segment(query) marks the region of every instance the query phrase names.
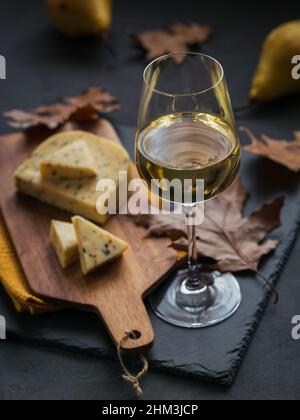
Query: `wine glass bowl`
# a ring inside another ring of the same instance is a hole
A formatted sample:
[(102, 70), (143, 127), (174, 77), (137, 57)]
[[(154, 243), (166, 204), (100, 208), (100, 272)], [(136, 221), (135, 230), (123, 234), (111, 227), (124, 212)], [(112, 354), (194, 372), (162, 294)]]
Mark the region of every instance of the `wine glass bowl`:
[(188, 269), (178, 273), (151, 298), (151, 305), (158, 316), (173, 324), (192, 328), (208, 326), (223, 321), (235, 312), (241, 301), (240, 287), (232, 274), (213, 273), (204, 275), (201, 271), (198, 263), (196, 229), (194, 221), (198, 203), (210, 200), (226, 190), (236, 178), (240, 163), (240, 144), (223, 69), (218, 61), (206, 55), (194, 53), (182, 54), (181, 60), (174, 60), (174, 54), (170, 54), (153, 61), (146, 69), (144, 75), (144, 87), (140, 107), (135, 148), (136, 163), (141, 178), (145, 180), (150, 188), (165, 200), (179, 204), (183, 207), (186, 215), (188, 243)]

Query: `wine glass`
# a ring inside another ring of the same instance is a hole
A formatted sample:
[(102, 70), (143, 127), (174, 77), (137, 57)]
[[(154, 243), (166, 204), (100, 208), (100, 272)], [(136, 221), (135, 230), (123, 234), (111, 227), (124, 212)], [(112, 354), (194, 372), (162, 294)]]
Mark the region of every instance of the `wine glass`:
[[(192, 181), (187, 200), (184, 194), (176, 194), (176, 188), (169, 196), (169, 201), (182, 205), (186, 219), (188, 243), (188, 268), (177, 273), (154, 294), (150, 298), (151, 305), (157, 315), (171, 324), (189, 328), (201, 328), (217, 324), (230, 317), (238, 308), (242, 300), (239, 284), (231, 273), (203, 273), (198, 262), (196, 228), (194, 221), (199, 202), (204, 202), (215, 197), (226, 190), (236, 178), (240, 164), (240, 144), (223, 69), (220, 63), (212, 57), (197, 53), (177, 53), (161, 57), (149, 64), (144, 73), (144, 84), (139, 113), (135, 150), (137, 168), (142, 179), (146, 181), (150, 189), (155, 183), (158, 192), (164, 200), (165, 181), (180, 180), (183, 185), (186, 180)], [(202, 198), (198, 198), (199, 185), (203, 185)]]

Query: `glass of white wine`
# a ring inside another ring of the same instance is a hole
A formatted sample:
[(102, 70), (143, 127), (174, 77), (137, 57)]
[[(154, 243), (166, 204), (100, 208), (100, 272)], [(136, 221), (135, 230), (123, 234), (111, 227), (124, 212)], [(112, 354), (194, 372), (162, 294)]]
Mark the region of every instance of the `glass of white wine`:
[(156, 182), (159, 193), (163, 193), (165, 181), (180, 180), (183, 185), (186, 180), (192, 181), (192, 193), (187, 201), (185, 195), (169, 194), (169, 201), (182, 205), (186, 217), (188, 245), (188, 268), (177, 273), (155, 293), (150, 298), (151, 305), (157, 315), (169, 323), (182, 327), (193, 328), (207, 327), (221, 322), (230, 317), (238, 308), (241, 302), (241, 292), (238, 282), (231, 273), (203, 273), (198, 262), (197, 230), (194, 221), (199, 200), (196, 193), (200, 180), (203, 186), (202, 202), (213, 198), (227, 189), (235, 179), (238, 173), (240, 164), (240, 144), (227, 87), (222, 66), (217, 60), (204, 54), (192, 53), (179, 53), (164, 56), (152, 62), (144, 71), (144, 84), (139, 116), (135, 150), (137, 167), (140, 175), (151, 189)]

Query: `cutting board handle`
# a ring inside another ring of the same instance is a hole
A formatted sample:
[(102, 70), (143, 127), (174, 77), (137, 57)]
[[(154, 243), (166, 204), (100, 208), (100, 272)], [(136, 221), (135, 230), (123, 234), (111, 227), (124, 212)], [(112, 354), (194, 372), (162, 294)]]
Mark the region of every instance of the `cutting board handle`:
[[(154, 341), (154, 333), (145, 305), (142, 298), (135, 298), (130, 296), (126, 301), (119, 300), (117, 309), (114, 305), (107, 302), (107, 305), (103, 305), (103, 301), (97, 311), (103, 320), (117, 347), (121, 342), (122, 344), (121, 349), (128, 354), (135, 354), (142, 353), (151, 347)], [(132, 337), (125, 340), (124, 339), (129, 332), (133, 332)]]

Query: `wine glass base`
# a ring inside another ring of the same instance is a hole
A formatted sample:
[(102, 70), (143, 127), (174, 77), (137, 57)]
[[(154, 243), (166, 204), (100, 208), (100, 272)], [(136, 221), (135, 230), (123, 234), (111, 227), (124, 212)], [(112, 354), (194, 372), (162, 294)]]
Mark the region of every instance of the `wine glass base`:
[(189, 290), (184, 286), (187, 278), (187, 270), (177, 272), (174, 277), (174, 275), (151, 296), (149, 300), (152, 308), (156, 315), (168, 323), (178, 326), (188, 328), (203, 328), (215, 325), (224, 321), (233, 315), (237, 310), (241, 304), (242, 298), (240, 287), (235, 277), (230, 273), (222, 274), (216, 271), (212, 274), (214, 281), (213, 285), (204, 288), (200, 290)]

